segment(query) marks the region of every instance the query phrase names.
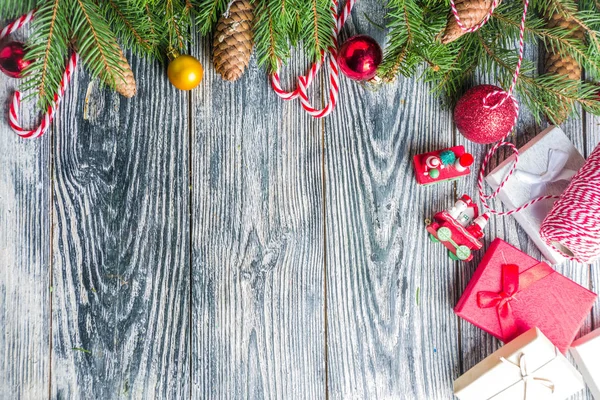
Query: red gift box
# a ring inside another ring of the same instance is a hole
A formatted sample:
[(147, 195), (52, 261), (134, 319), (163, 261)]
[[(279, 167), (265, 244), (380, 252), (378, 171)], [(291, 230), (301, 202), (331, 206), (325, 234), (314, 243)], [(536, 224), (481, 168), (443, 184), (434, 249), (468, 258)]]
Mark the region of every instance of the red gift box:
[(547, 336), (562, 353), (566, 353), (595, 302), (597, 295), (555, 271), (547, 264), (529, 256), (500, 239), (494, 239), (454, 310), (456, 314), (504, 342), (508, 342), (532, 328), (537, 327)]

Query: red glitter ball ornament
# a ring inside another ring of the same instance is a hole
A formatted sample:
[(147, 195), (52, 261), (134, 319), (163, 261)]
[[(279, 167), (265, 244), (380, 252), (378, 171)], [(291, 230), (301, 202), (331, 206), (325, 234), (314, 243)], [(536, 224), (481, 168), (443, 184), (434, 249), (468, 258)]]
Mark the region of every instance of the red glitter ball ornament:
[(20, 42), (9, 42), (0, 47), (0, 70), (10, 77), (16, 78), (20, 78), (24, 69), (31, 64), (31, 60), (25, 60), (25, 55), (26, 53), (24, 44)]
[(338, 53), (338, 63), (341, 70), (346, 76), (353, 80), (364, 81), (372, 79), (376, 74), (377, 69), (382, 62), (383, 54), (380, 45), (372, 38), (366, 35), (357, 35), (348, 39), (341, 47)]
[(501, 88), (491, 85), (479, 85), (468, 90), (461, 98), (456, 105), (454, 112), (454, 118), (456, 126), (459, 131), (464, 137), (473, 142), (483, 144), (493, 143), (502, 139), (509, 134), (513, 127), (517, 114), (512, 98), (506, 99), (501, 105), (494, 109), (484, 107), (483, 99), (490, 93), (496, 91), (503, 92), (492, 96), (488, 100), (488, 105), (494, 105), (501, 101), (505, 94)]

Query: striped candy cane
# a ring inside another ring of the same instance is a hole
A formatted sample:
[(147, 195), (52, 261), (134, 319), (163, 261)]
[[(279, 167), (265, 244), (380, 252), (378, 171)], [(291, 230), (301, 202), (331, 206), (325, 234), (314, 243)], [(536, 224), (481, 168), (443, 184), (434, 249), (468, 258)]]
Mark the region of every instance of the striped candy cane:
[[(321, 54), (321, 60), (313, 64), (306, 75), (297, 77), (297, 87), (292, 91), (287, 91), (282, 88), (279, 73), (279, 67), (271, 76), (271, 84), (273, 89), (278, 96), (284, 100), (292, 100), (300, 97), (301, 103), (306, 112), (316, 118), (321, 118), (330, 114), (333, 110), (338, 100), (339, 88), (339, 69), (337, 61), (338, 35), (351, 13), (352, 8), (358, 0), (347, 0), (340, 15), (337, 14), (338, 0), (332, 0), (333, 6), (331, 7), (332, 15), (336, 23), (332, 31), (333, 46), (327, 49), (329, 57), (327, 61), (329, 76), (330, 87), (327, 102), (324, 108), (320, 109), (313, 107), (308, 97), (308, 90), (322, 66), (324, 60), (327, 54), (324, 50)], [(281, 67), (281, 61), (278, 66)]]
[[(78, 61), (78, 57), (76, 53), (72, 53), (67, 64), (66, 68), (60, 83), (58, 92), (54, 96), (53, 102), (48, 108), (42, 119), (41, 123), (35, 128), (31, 130), (24, 129), (18, 121), (18, 116), (21, 100), (21, 92), (15, 91), (9, 111), (9, 123), (14, 132), (23, 138), (36, 138), (42, 136), (48, 129), (56, 113), (59, 104), (72, 77)], [(11, 34), (28, 23), (34, 18), (35, 10), (33, 10), (19, 18), (8, 25), (0, 31), (0, 40)]]

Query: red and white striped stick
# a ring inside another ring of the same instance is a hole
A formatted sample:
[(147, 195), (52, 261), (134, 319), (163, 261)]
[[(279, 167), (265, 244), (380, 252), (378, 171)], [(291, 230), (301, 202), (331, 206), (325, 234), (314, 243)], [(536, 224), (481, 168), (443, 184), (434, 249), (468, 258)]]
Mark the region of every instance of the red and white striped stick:
[(43, 116), (41, 123), (34, 129), (30, 130), (24, 129), (18, 121), (17, 115), (19, 111), (21, 98), (21, 94), (19, 91), (15, 91), (9, 112), (9, 122), (12, 129), (22, 138), (36, 138), (42, 136), (48, 129), (54, 117), (59, 104), (71, 79), (73, 73), (77, 65), (78, 59), (77, 53), (73, 52), (70, 58), (60, 83), (59, 90), (54, 96), (53, 102)]
[[(44, 115), (40, 124), (35, 128), (31, 130), (24, 129), (18, 121), (18, 115), (21, 99), (21, 92), (15, 91), (9, 111), (9, 123), (12, 129), (22, 138), (36, 138), (42, 136), (48, 129), (56, 113), (57, 107), (61, 100), (70, 81), (78, 61), (78, 57), (76, 53), (72, 53), (67, 64), (65, 71), (61, 80), (58, 92), (54, 96), (54, 100)], [(0, 32), (0, 40), (24, 26), (34, 18), (35, 11), (34, 9), (3, 28)]]
[(271, 84), (273, 89), (278, 96), (284, 100), (291, 100), (299, 98), (304, 109), (311, 115), (316, 118), (321, 118), (330, 114), (333, 110), (338, 100), (339, 86), (339, 69), (337, 61), (338, 35), (351, 13), (352, 8), (358, 0), (347, 0), (340, 15), (337, 14), (338, 0), (333, 0), (333, 6), (331, 7), (332, 15), (336, 22), (332, 32), (333, 46), (327, 49), (329, 57), (328, 61), (329, 77), (330, 86), (327, 103), (322, 109), (314, 108), (308, 97), (308, 90), (322, 66), (324, 60), (327, 55), (323, 50), (320, 61), (313, 64), (306, 75), (297, 77), (297, 87), (292, 91), (287, 91), (282, 88), (279, 73), (279, 67), (271, 76)]
[(17, 30), (28, 23), (33, 19), (36, 10), (32, 10), (26, 14), (22, 16), (5, 27), (0, 31), (0, 40), (4, 39), (7, 36), (13, 33)]

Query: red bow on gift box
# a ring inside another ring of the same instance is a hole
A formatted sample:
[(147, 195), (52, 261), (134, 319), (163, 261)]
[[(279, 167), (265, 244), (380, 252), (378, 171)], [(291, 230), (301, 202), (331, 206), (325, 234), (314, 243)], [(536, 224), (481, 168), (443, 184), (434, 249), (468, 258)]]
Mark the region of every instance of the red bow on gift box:
[(477, 303), (480, 308), (489, 308), (496, 307), (498, 318), (504, 341), (510, 341), (518, 335), (518, 330), (515, 318), (512, 311), (511, 302), (516, 299), (516, 295), (520, 292), (524, 291), (534, 283), (554, 272), (554, 270), (546, 263), (541, 262), (520, 274), (518, 266), (513, 264), (502, 265), (502, 290), (499, 292), (481, 291), (477, 293)]

